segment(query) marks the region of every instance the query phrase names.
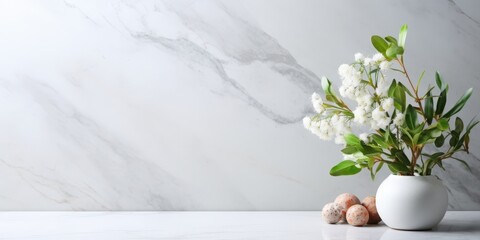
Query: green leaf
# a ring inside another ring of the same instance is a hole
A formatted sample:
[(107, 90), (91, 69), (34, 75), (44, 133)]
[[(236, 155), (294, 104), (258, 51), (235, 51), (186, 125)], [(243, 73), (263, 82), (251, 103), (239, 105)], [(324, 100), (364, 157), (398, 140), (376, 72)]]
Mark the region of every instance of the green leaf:
[(367, 156), (375, 156), (382, 152), (382, 149), (380, 148), (366, 145), (363, 141), (360, 142), (361, 148), (361, 152)]
[(384, 162), (380, 162), (377, 166), (375, 172), (375, 174), (377, 174), (383, 166), (384, 164)]
[(459, 148), (460, 150), (460, 146), (461, 148), (464, 143), (465, 139), (465, 138), (467, 135), (465, 134), (459, 138), (457, 143), (456, 144), (454, 148), (454, 151), (458, 150)]
[(353, 154), (359, 152), (359, 151), (356, 147), (352, 146), (348, 146), (340, 151), (345, 154)]
[(415, 134), (423, 132), (425, 125), (425, 124), (423, 121), (422, 123), (415, 127), (415, 129), (413, 129), (412, 134)]
[(412, 98), (416, 98), (415, 97), (406, 86), (399, 82), (397, 85), (401, 86), (407, 94), (411, 96)]
[(470, 133), (470, 132), (473, 128), (474, 127), (479, 123), (480, 123), (480, 121), (479, 120), (475, 120), (475, 118), (473, 118), (469, 123), (467, 126), (466, 131), (466, 133)]
[(437, 103), (436, 110), (435, 114), (440, 116), (441, 114), (442, 116), (443, 110), (444, 110), (447, 99), (447, 93), (448, 89), (443, 89), (445, 90), (442, 90), (438, 98)]
[(396, 80), (394, 79), (391, 84), (388, 90), (388, 96), (390, 97), (394, 97), (394, 92), (397, 85), (396, 82)]
[(443, 118), (442, 118), (438, 120), (437, 124), (437, 128), (442, 131), (444, 131), (448, 129), (449, 129), (449, 124), (447, 119)]
[(375, 160), (371, 158), (369, 158), (368, 161), (368, 168), (371, 169), (372, 169), (373, 165), (375, 164)]
[(429, 92), (431, 95), (431, 91), (436, 87), (432, 86), (429, 86), (429, 87), (424, 95), (424, 96), (421, 97), (425, 98), (428, 94)]
[(442, 134), (442, 131), (436, 128), (432, 128), (434, 129), (429, 129), (422, 132), (421, 131), (421, 135), (417, 143), (418, 144), (424, 144), (428, 142), (430, 143), (435, 141), (434, 140)]
[(394, 149), (392, 149), (391, 152), (396, 158), (397, 159), (402, 163), (409, 166), (410, 162), (408, 158), (402, 150)]
[(464, 124), (462, 120), (458, 117), (456, 117), (455, 122), (455, 131), (459, 133), (461, 133), (462, 132), (464, 128)]
[(321, 82), (322, 88), (326, 95), (327, 94), (331, 94), (331, 83), (326, 77), (322, 77), (321, 80)]
[(471, 88), (466, 91), (466, 92), (455, 104), (447, 113), (445, 113), (444, 117), (447, 118), (459, 112), (464, 106), (470, 97), (473, 91), (473, 89)]
[(373, 142), (374, 142), (378, 145), (385, 149), (389, 147), (388, 143), (385, 141), (383, 137), (377, 134), (372, 134)]
[(357, 163), (351, 160), (345, 160), (334, 166), (330, 171), (330, 175), (334, 176), (349, 175), (353, 175), (359, 173), (361, 170), (361, 168), (356, 167), (356, 165)]
[(423, 71), (420, 76), (417, 82), (416, 88), (418, 91), (421, 82), (424, 76), (425, 72), (426, 71)]
[(445, 139), (446, 138), (442, 135), (441, 135), (435, 139), (435, 146), (438, 147), (438, 148), (443, 146)]
[(395, 88), (393, 99), (394, 99), (394, 106), (403, 113), (405, 111), (406, 101), (405, 88), (399, 82)]
[(437, 160), (436, 163), (443, 171), (447, 171), (446, 170), (443, 165), (442, 160)]
[(360, 139), (355, 135), (351, 133), (349, 133), (344, 135), (344, 138), (346, 142), (347, 146), (360, 146)]
[(466, 152), (469, 153), (469, 145), (470, 139), (469, 134), (465, 134), (464, 140), (465, 148)]
[(403, 55), (404, 53), (404, 48), (402, 47), (398, 47), (396, 50), (397, 55)]
[(415, 129), (415, 128), (417, 121), (417, 113), (413, 106), (409, 104), (406, 111), (405, 117), (405, 121), (409, 129)]
[(430, 173), (432, 168), (441, 161), (441, 158), (440, 158), (443, 154), (442, 152), (438, 152), (431, 155), (425, 154), (422, 155), (430, 157), (425, 161), (425, 166), (424, 173)]
[(402, 26), (400, 30), (398, 41), (398, 46), (405, 47), (406, 36), (407, 36), (408, 27), (406, 24)]
[(433, 118), (434, 112), (433, 99), (430, 93), (429, 91), (425, 99), (425, 116), (428, 124), (431, 124)]
[(390, 168), (395, 170), (395, 172), (399, 172), (406, 173), (410, 171), (408, 167), (405, 165), (399, 162), (391, 162), (393, 163), (388, 163), (388, 164)]
[(460, 162), (466, 167), (466, 169), (470, 171), (471, 173), (472, 171), (472, 170), (468, 164), (468, 163), (463, 160), (460, 159), (455, 157), (451, 157), (451, 158)]
[(452, 133), (449, 143), (451, 147), (455, 147), (457, 144), (459, 140), (459, 138), (458, 133), (457, 133), (454, 131), (452, 131)]
[(445, 84), (438, 71), (435, 73), (435, 77), (436, 83), (439, 89), (443, 91), (445, 89), (442, 87), (445, 87)]
[(409, 132), (408, 133), (408, 129), (405, 129), (403, 128), (401, 129), (402, 133), (401, 137), (404, 142), (408, 145), (412, 145), (413, 139), (413, 138)]
[(386, 41), (391, 43), (395, 45), (398, 45), (397, 41), (394, 37), (390, 36), (389, 36), (385, 37), (385, 39)]
[(393, 59), (396, 58), (398, 47), (399, 46), (394, 45), (390, 45), (392, 46), (389, 46), (385, 53), (386, 57), (391, 58), (389, 59)]
[(442, 134), (442, 130), (436, 129), (431, 129), (433, 130), (429, 130), (429, 136), (434, 139), (438, 137)]
[(387, 42), (381, 37), (377, 35), (375, 35), (371, 37), (371, 41), (376, 50), (381, 53), (385, 55), (386, 49), (387, 51), (388, 46)]

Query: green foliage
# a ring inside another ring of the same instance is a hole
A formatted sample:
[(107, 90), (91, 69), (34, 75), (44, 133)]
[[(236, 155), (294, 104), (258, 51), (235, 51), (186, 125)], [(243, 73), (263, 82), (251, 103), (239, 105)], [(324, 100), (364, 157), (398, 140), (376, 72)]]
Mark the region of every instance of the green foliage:
[(433, 98), (430, 92), (432, 91), (428, 91), (424, 101), (425, 105), (425, 117), (428, 124), (431, 124), (434, 116), (434, 109), (433, 102)]
[(457, 113), (462, 109), (470, 97), (472, 93), (473, 89), (471, 88), (467, 90), (467, 91), (455, 104), (443, 117), (448, 118)]
[(400, 30), (399, 36), (398, 45), (402, 47), (405, 47), (405, 43), (407, 34), (408, 27), (406, 24), (402, 26)]
[[(396, 61), (400, 65), (399, 69), (392, 69), (401, 73), (406, 77), (406, 81), (393, 80), (388, 89), (387, 96), (393, 99), (394, 111), (388, 115), (393, 120), (384, 128), (380, 129), (368, 135), (368, 141), (362, 140), (354, 134), (345, 134), (345, 146), (341, 151), (347, 155), (347, 159), (334, 166), (330, 171), (331, 176), (352, 175), (357, 174), (363, 169), (368, 169), (373, 180), (380, 169), (386, 164), (393, 174), (407, 175), (430, 175), (433, 168), (437, 166), (444, 170), (443, 160), (452, 159), (470, 168), (466, 162), (456, 157), (456, 153), (460, 151), (469, 152), (470, 135), (472, 130), (480, 121), (473, 119), (467, 124), (460, 118), (456, 116), (465, 106), (474, 91), (470, 88), (448, 111), (444, 112), (447, 104), (447, 98), (449, 86), (441, 76), (439, 72), (435, 72), (435, 84), (419, 94), (420, 87), (425, 71), (420, 75), (416, 84), (412, 83), (404, 64), (405, 43), (407, 34), (408, 26), (404, 24), (401, 28), (397, 39), (391, 36), (382, 37), (377, 35), (371, 37), (372, 46), (384, 56), (387, 61)], [(331, 82), (323, 77), (322, 86), (327, 100), (334, 111), (340, 111), (348, 116), (354, 116), (350, 108), (333, 91)], [(381, 72), (378, 68), (368, 70), (366, 79), (362, 79), (363, 83), (374, 87), (376, 83), (373, 79), (377, 78)], [(430, 154), (424, 153), (422, 148), (430, 143), (443, 150)], [(404, 123), (399, 126), (395, 125), (393, 119), (401, 113), (404, 117)]]
[(361, 170), (361, 168), (356, 167), (357, 163), (351, 160), (345, 160), (334, 166), (330, 171), (330, 175), (334, 176), (347, 175), (353, 175), (359, 173)]
[(414, 109), (412, 105), (409, 104), (406, 111), (405, 117), (405, 121), (409, 129), (415, 129), (417, 122), (418, 119), (416, 110)]
[(388, 49), (388, 45), (387, 41), (385, 41), (382, 37), (375, 35), (371, 37), (371, 41), (373, 45), (376, 49), (378, 52), (383, 53)]

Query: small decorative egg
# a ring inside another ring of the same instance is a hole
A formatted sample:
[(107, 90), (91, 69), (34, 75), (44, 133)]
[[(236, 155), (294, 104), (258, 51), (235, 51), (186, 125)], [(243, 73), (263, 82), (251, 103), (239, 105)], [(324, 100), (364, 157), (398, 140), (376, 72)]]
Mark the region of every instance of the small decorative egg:
[(371, 224), (378, 224), (381, 220), (376, 208), (376, 200), (375, 196), (368, 196), (362, 201), (362, 205), (366, 208), (369, 214), (369, 219), (368, 223)]
[(330, 224), (334, 224), (338, 222), (339, 222), (342, 217), (342, 214), (340, 209), (338, 205), (334, 203), (328, 203), (323, 207), (322, 212), (322, 214), (324, 221)]
[(343, 220), (345, 220), (345, 216), (348, 209), (352, 206), (356, 204), (360, 204), (360, 200), (353, 194), (349, 193), (344, 193), (336, 197), (334, 203), (335, 203), (339, 206), (341, 211), (342, 211)]
[(352, 206), (347, 210), (346, 217), (347, 221), (350, 225), (357, 226), (361, 226), (366, 225), (369, 219), (369, 214), (367, 209), (363, 206), (359, 204), (355, 204), (357, 205)]

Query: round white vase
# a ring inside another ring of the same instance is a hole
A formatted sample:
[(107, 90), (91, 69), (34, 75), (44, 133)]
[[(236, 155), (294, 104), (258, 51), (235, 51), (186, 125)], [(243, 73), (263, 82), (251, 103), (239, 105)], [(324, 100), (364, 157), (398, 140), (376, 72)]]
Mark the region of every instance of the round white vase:
[(440, 180), (435, 176), (403, 176), (391, 175), (382, 182), (377, 191), (376, 198), (376, 204), (377, 210), (384, 223), (388, 226), (394, 229), (405, 230), (427, 230), (436, 226), (443, 218), (446, 212), (448, 204), (448, 195), (446, 189)]

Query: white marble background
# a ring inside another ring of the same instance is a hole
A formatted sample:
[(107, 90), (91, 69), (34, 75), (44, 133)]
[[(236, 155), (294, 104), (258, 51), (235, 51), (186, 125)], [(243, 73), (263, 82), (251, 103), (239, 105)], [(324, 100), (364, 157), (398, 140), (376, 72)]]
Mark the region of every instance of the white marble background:
[[(355, 52), (374, 53), (369, 40), (372, 34), (395, 34), (403, 23), (409, 23), (406, 62), (414, 75), (427, 70), (425, 85), (433, 81), (433, 72), (438, 69), (451, 84), (452, 98), (458, 98), (469, 86), (477, 89), (463, 116), (468, 119), (480, 112), (480, 1), (293, 1), (279, 0), (213, 1), (52, 1), (1, 0), (0, 5), (0, 210), (306, 210), (319, 209), (339, 193), (352, 191), (361, 197), (374, 194), (386, 171), (373, 183), (366, 172), (352, 177), (329, 177), (328, 171), (341, 157), (339, 147), (330, 142), (323, 142), (303, 129), (301, 118), (312, 110), (309, 101), (311, 93), (319, 90), (319, 76), (326, 75), (335, 80), (337, 66), (352, 59)], [(472, 136), (472, 155), (463, 157), (473, 166), (472, 174), (456, 163), (449, 163), (449, 173), (438, 172), (450, 190), (450, 209), (480, 210), (480, 160), (479, 129)]]

